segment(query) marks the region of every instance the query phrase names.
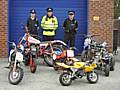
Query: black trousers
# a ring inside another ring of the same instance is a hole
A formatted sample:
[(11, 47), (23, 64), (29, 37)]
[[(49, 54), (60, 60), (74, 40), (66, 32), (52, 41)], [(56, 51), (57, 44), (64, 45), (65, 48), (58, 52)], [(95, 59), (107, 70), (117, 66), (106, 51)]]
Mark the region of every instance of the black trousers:
[(75, 34), (68, 33), (64, 33), (64, 42), (71, 47), (74, 47), (75, 45)]
[(54, 36), (49, 36), (43, 35), (43, 41), (53, 41), (54, 40)]

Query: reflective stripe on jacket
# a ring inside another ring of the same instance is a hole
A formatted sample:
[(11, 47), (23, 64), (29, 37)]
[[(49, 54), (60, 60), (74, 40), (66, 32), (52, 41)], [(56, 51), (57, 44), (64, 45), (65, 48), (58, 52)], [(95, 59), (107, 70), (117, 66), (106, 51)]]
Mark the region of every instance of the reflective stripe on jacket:
[(42, 19), (41, 24), (41, 26), (43, 30), (43, 35), (52, 36), (56, 35), (55, 34), (55, 31), (58, 27), (58, 22), (56, 17), (54, 16), (50, 18), (45, 15)]

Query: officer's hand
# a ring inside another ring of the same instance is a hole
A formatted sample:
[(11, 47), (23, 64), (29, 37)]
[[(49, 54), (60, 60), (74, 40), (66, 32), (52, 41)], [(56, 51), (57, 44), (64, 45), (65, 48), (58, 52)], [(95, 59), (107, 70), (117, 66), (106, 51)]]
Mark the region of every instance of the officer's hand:
[(37, 31), (38, 30), (41, 28), (37, 27)]
[(79, 29), (77, 28), (74, 30), (77, 31)]

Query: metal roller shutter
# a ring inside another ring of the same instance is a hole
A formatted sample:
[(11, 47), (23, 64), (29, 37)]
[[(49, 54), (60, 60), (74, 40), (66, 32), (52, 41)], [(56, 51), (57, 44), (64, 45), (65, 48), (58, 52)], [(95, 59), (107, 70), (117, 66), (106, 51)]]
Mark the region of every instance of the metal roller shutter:
[(18, 39), (22, 36), (24, 32), (21, 28), (21, 23), (26, 23), (26, 21), (29, 15), (29, 10), (33, 8), (37, 10), (37, 14), (39, 18), (39, 22), (41, 20), (42, 16), (46, 14), (46, 8), (48, 7), (52, 7), (54, 10), (54, 15), (58, 18), (59, 22), (59, 27), (56, 33), (56, 39), (64, 40), (63, 39), (63, 28), (62, 28), (64, 20), (67, 16), (67, 12), (68, 10), (72, 10), (76, 11), (76, 16), (74, 17), (78, 20), (79, 24), (79, 29), (76, 38), (76, 46), (79, 50), (76, 52), (80, 52), (82, 50), (83, 46), (83, 36), (79, 35), (80, 34), (86, 34), (87, 32), (88, 27), (87, 23), (88, 19), (88, 10), (87, 12), (88, 6), (88, 0), (9, 0), (9, 40), (11, 41), (15, 41), (17, 44)]

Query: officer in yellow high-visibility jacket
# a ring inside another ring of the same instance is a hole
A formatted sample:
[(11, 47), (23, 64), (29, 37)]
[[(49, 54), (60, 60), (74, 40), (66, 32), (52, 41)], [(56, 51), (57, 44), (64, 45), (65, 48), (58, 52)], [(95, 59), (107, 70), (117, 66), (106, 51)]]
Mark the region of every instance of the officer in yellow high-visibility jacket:
[(57, 18), (53, 15), (53, 10), (54, 9), (50, 8), (45, 9), (47, 10), (47, 15), (43, 16), (41, 23), (41, 25), (43, 32), (43, 40), (46, 41), (50, 41), (54, 40), (55, 32), (55, 31), (58, 27), (58, 22)]

